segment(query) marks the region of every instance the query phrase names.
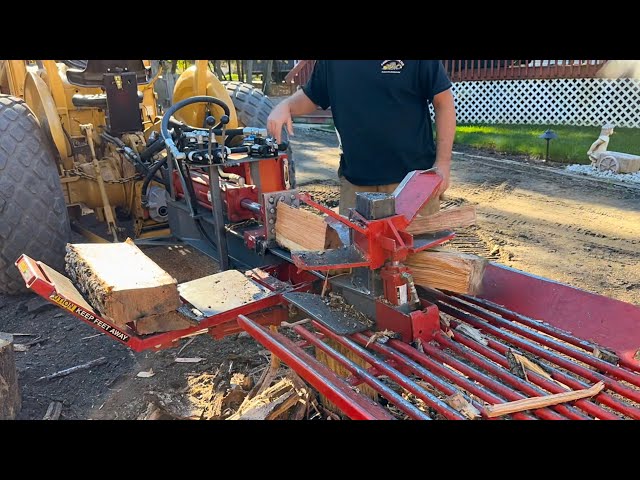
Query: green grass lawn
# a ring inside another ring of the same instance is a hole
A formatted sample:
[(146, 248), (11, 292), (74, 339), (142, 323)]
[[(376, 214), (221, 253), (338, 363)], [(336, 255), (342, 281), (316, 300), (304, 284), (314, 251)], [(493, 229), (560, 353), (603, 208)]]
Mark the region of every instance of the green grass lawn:
[[(592, 143), (596, 140), (600, 133), (600, 127), (586, 127), (555, 125), (487, 125), (476, 124), (472, 125), (459, 124), (456, 130), (455, 143), (502, 152), (528, 155), (535, 158), (545, 158), (546, 148), (546, 141), (537, 137), (549, 128), (557, 134), (559, 138), (550, 141), (550, 161), (586, 164), (590, 163), (586, 153)], [(640, 155), (640, 129), (634, 128), (616, 128), (610, 139), (608, 150)]]

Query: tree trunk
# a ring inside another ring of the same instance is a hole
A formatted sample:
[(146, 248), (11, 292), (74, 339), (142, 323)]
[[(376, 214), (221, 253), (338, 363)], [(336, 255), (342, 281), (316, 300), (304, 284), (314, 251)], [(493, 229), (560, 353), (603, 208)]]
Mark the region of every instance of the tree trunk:
[(266, 63), (263, 79), (263, 93), (268, 94), (269, 87), (272, 82), (272, 80), (273, 60), (267, 60)]
[(176, 72), (178, 64), (178, 60), (171, 60), (171, 73), (172, 75), (176, 75), (177, 72)]
[(17, 378), (17, 374), (13, 349), (13, 339), (11, 335), (4, 334), (0, 334), (0, 420), (12, 420), (16, 418), (21, 408), (21, 396)]
[(247, 78), (246, 82), (250, 84), (253, 84), (253, 60), (247, 60), (246, 69), (246, 74)]
[(222, 70), (221, 65), (221, 61), (219, 60), (215, 60), (213, 61), (214, 65), (214, 71), (220, 80), (226, 80), (226, 78)]

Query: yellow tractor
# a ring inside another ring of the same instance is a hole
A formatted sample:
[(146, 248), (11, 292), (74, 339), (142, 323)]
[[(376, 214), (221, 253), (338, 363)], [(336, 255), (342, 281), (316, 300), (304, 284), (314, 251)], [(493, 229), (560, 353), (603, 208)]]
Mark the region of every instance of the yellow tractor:
[[(14, 294), (25, 290), (25, 284), (13, 263), (23, 253), (59, 269), (63, 268), (65, 245), (70, 239), (72, 228), (95, 241), (106, 241), (80, 224), (81, 217), (92, 213), (106, 227), (105, 236), (114, 241), (120, 241), (127, 237), (142, 238), (170, 235), (166, 197), (169, 181), (164, 141), (160, 134), (161, 119), (153, 86), (163, 70), (152, 73), (151, 62), (139, 60), (42, 60), (36, 61), (0, 60), (0, 293)], [(242, 82), (222, 82), (209, 70), (207, 60), (198, 60), (177, 79), (172, 98), (173, 104), (195, 96), (215, 97), (230, 107), (228, 116), (216, 103), (198, 103), (182, 108), (171, 121), (177, 124), (204, 126), (213, 118), (226, 118), (224, 128), (230, 130), (251, 127), (264, 128), (273, 104), (260, 90)], [(239, 139), (224, 137), (230, 146)]]

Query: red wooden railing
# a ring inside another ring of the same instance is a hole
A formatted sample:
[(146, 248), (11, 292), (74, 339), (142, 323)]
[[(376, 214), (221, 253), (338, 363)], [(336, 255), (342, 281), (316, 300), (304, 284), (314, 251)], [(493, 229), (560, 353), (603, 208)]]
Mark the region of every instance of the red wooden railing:
[(290, 72), (286, 76), (284, 80), (289, 83), (293, 83), (297, 86), (302, 86), (307, 82), (311, 75), (313, 68), (315, 64), (315, 60), (298, 60), (298, 62)]
[(606, 61), (602, 60), (442, 60), (443, 64), (452, 82), (515, 79), (579, 78), (593, 78)]
[[(577, 78), (593, 78), (607, 60), (441, 60), (452, 82), (515, 79)], [(285, 78), (286, 82), (293, 83), (298, 86), (306, 84), (311, 75), (316, 60), (299, 60), (297, 64)]]

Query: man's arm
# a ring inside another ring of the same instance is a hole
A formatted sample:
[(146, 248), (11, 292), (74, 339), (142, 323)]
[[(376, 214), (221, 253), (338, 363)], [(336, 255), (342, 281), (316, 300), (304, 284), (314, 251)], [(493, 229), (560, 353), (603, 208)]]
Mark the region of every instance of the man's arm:
[(448, 89), (434, 96), (432, 103), (435, 113), (436, 135), (436, 158), (434, 166), (443, 177), (443, 181), (440, 188), (440, 196), (450, 186), (450, 173), (453, 143), (455, 135), (456, 123), (456, 116), (453, 96), (451, 90)]
[(267, 129), (270, 135), (274, 136), (277, 143), (281, 143), (282, 127), (286, 124), (289, 135), (293, 135), (292, 117), (306, 114), (314, 112), (317, 108), (316, 104), (312, 102), (301, 88), (292, 95), (278, 104), (271, 112), (267, 120)]

